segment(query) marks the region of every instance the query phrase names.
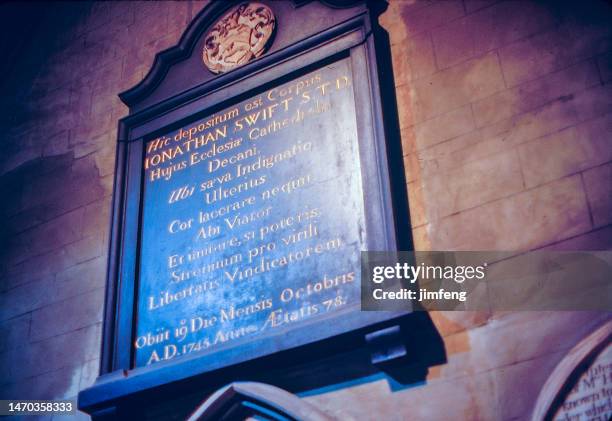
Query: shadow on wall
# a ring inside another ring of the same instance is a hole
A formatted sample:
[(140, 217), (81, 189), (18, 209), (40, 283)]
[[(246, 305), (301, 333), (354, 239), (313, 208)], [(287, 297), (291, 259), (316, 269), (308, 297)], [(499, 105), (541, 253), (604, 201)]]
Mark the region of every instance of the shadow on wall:
[[(84, 1), (58, 7), (58, 3), (32, 2), (3, 2), (0, 6), (0, 23), (3, 33), (10, 35), (0, 38), (0, 54), (2, 58), (0, 65), (0, 89), (3, 94), (0, 100), (0, 127), (5, 131), (49, 116), (43, 102), (45, 94), (55, 89), (67, 87), (53, 84), (46, 85), (39, 82), (37, 78), (44, 79), (46, 73), (52, 71), (53, 64), (51, 62), (54, 55), (60, 52), (69, 34), (73, 33), (78, 24), (90, 10), (92, 2)], [(71, 69), (64, 69), (66, 74), (66, 82), (68, 82)], [(0, 169), (5, 170), (0, 161)], [(70, 96), (69, 91), (63, 95)]]
[[(54, 280), (52, 274), (62, 270), (73, 261), (77, 263), (88, 260), (102, 253), (103, 232), (95, 237), (97, 245), (90, 250), (82, 245), (99, 225), (98, 218), (93, 222), (84, 220), (85, 206), (99, 200), (105, 193), (94, 158), (89, 156), (75, 161), (73, 151), (62, 154), (38, 158), (27, 162), (0, 177), (0, 195), (11, 200), (5, 200), (0, 208), (0, 215), (7, 223), (0, 226), (0, 265), (3, 277), (0, 291), (8, 291), (25, 284), (44, 279)], [(4, 299), (0, 311), (1, 320), (6, 320), (21, 314), (28, 305), (32, 308), (45, 305), (52, 294), (47, 294), (45, 299), (37, 300), (36, 296), (29, 297), (30, 301)], [(56, 299), (69, 297), (76, 292), (59, 282), (53, 284)], [(80, 280), (78, 291), (102, 286), (92, 285)], [(91, 276), (92, 280), (103, 276)]]
[[(400, 326), (407, 350), (407, 355), (403, 358), (383, 364), (375, 365), (371, 364), (371, 354), (365, 353), (354, 357), (340, 356), (330, 363), (314, 376), (312, 382), (295, 391), (302, 397), (314, 396), (381, 380), (386, 380), (392, 392), (424, 385), (430, 367), (446, 363), (447, 359), (443, 341), (427, 312), (416, 312), (409, 316)], [(285, 385), (288, 391), (296, 386)]]

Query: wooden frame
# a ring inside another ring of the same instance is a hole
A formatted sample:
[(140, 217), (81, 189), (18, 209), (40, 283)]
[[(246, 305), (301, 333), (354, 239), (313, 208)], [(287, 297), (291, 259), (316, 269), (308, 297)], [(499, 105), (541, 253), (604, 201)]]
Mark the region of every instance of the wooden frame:
[[(238, 366), (252, 365), (248, 370), (258, 370), (259, 364), (287, 364), (287, 350), (300, 362), (326, 354), (365, 345), (364, 336), (396, 324), (405, 314), (353, 312), (336, 321), (325, 332), (297, 326), (288, 345), (280, 348), (271, 341), (256, 340), (241, 346), (239, 352), (232, 348), (203, 356), (187, 356), (146, 367), (133, 367), (133, 345), (137, 283), (139, 272), (139, 243), (141, 224), (144, 144), (151, 135), (169, 129), (238, 101), (265, 87), (282, 82), (328, 62), (349, 59), (353, 71), (354, 91), (358, 125), (360, 157), (368, 157), (361, 161), (364, 199), (367, 204), (366, 224), (368, 235), (367, 250), (405, 250), (410, 248), (409, 223), (395, 102), (386, 34), (377, 24), (377, 17), (387, 5), (383, 2), (330, 1), (320, 2), (303, 1), (281, 2), (285, 14), (281, 17), (286, 23), (303, 15), (326, 12), (334, 17), (327, 26), (288, 31), (279, 35), (278, 45), (261, 58), (230, 72), (217, 76), (208, 74), (199, 67), (189, 86), (172, 83), (174, 77), (184, 83), (184, 76), (177, 76), (193, 58), (193, 53), (208, 25), (237, 2), (212, 2), (191, 23), (177, 46), (158, 54), (150, 72), (140, 84), (119, 95), (130, 108), (130, 114), (119, 122), (117, 152), (101, 368), (101, 375), (92, 387), (79, 394), (79, 408), (101, 419), (106, 414), (112, 417), (130, 410), (130, 399), (167, 388), (174, 384), (205, 381), (209, 388), (221, 386), (224, 377), (218, 375)], [(215, 373), (215, 380), (210, 382), (210, 374)]]

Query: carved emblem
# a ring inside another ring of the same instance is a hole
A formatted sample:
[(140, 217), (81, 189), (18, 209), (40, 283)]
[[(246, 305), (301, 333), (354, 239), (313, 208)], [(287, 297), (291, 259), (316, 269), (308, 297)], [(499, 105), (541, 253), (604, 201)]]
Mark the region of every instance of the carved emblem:
[(228, 71), (247, 63), (260, 56), (269, 48), (276, 25), (275, 17), (271, 9), (266, 5), (255, 2), (247, 2), (236, 6), (218, 20), (205, 36), (203, 52), (203, 60), (208, 69), (216, 74)]

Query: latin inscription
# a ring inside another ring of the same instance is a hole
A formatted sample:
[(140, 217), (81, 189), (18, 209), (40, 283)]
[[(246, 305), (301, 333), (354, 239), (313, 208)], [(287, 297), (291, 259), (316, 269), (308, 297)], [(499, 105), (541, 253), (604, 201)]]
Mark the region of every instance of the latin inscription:
[(365, 241), (364, 213), (352, 78), (348, 61), (339, 61), (147, 142), (144, 160), (144, 194), (137, 329), (134, 345), (137, 366), (142, 366), (196, 352), (207, 352), (239, 345), (254, 339), (277, 336), (281, 342), (293, 326), (318, 323), (317, 328), (325, 329), (325, 322), (359, 307), (359, 253)]
[(608, 421), (612, 416), (612, 346), (608, 346), (596, 359), (592, 365), (582, 374), (573, 388), (565, 399), (554, 418), (555, 421)]

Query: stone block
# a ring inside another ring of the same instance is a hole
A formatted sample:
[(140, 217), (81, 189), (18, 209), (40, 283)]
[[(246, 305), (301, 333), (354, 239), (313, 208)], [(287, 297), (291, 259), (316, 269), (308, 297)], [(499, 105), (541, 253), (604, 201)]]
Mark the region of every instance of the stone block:
[(459, 19), (451, 22), (434, 30), (432, 34), (433, 43), (435, 47), (435, 56), (437, 66), (441, 69), (445, 69), (474, 57), (476, 55), (474, 35), (476, 37), (471, 16), (466, 16), (465, 18)]
[(606, 85), (602, 86), (596, 86), (590, 89), (577, 93), (574, 99), (574, 103), (576, 115), (579, 121), (584, 121), (607, 114), (612, 113), (612, 85)]
[(515, 150), (510, 150), (487, 158), (470, 162), (447, 173), (433, 174), (422, 180), (425, 200), (424, 208), (429, 222), (499, 199), (509, 196), (524, 189), (519, 160)]
[[(52, 216), (58, 216), (65, 211), (65, 205), (59, 202), (65, 202), (67, 197), (65, 189), (72, 184), (70, 178), (70, 168), (73, 160), (64, 164), (50, 172), (42, 174), (31, 173), (28, 179), (23, 181), (23, 193), (21, 198), (20, 209), (31, 209), (37, 207), (44, 207), (51, 214), (46, 218), (47, 222)], [(54, 161), (57, 157), (48, 157), (41, 161)], [(53, 207), (58, 208), (57, 212), (51, 211)]]
[(88, 11), (85, 15), (82, 23), (83, 27), (83, 32), (89, 32), (97, 28), (110, 25), (111, 17), (111, 13), (112, 7), (105, 5), (91, 5)]
[(33, 252), (27, 236), (23, 234), (8, 236), (2, 241), (2, 249), (0, 253), (3, 263), (9, 269), (25, 261), (32, 256)]
[[(94, 95), (92, 105), (92, 111), (96, 110), (97, 103), (100, 99), (99, 97), (104, 93), (110, 96), (116, 97), (119, 92), (120, 80), (122, 75), (123, 61), (124, 63), (123, 57), (118, 57), (96, 68), (84, 76), (85, 80), (89, 79), (86, 83), (90, 86)], [(92, 116), (97, 117), (100, 113), (94, 112)]]
[(65, 299), (93, 291), (102, 289), (105, 285), (106, 277), (106, 266), (107, 260), (105, 255), (76, 265), (58, 273), (53, 284), (54, 291), (50, 295), (48, 303)]
[[(106, 266), (107, 258), (105, 253), (99, 257), (65, 269), (61, 268), (75, 263), (67, 254), (50, 253), (40, 258), (36, 258), (30, 262), (26, 262), (4, 276), (0, 296), (0, 303), (4, 306), (0, 310), (0, 320), (5, 320), (71, 297), (104, 287), (106, 278)], [(53, 260), (54, 255), (66, 260), (52, 264), (44, 264), (48, 260)], [(59, 271), (56, 275), (52, 275), (55, 271)]]
[(67, 257), (71, 263), (76, 264), (84, 262), (105, 255), (107, 246), (106, 237), (106, 232), (100, 232), (99, 234), (86, 237), (73, 243), (66, 245), (65, 248)]
[(583, 173), (583, 179), (590, 210), (593, 220), (594, 227), (601, 227), (612, 223), (612, 163), (608, 163), (588, 170)]
[[(75, 111), (70, 105), (70, 94), (67, 88), (69, 81), (62, 83), (63, 86), (48, 93), (38, 101), (29, 105), (35, 108), (35, 114), (39, 129), (37, 136), (44, 139), (70, 129), (76, 122), (76, 115)], [(41, 138), (39, 142), (45, 142)]]
[[(77, 77), (77, 72), (66, 72), (67, 66), (76, 65), (80, 59), (77, 49), (71, 49), (52, 57), (51, 57), (41, 66), (40, 70), (36, 76), (32, 81), (32, 90), (24, 106), (31, 111), (35, 111), (38, 106), (45, 107), (49, 110), (49, 106), (58, 105), (59, 101), (64, 101), (64, 105), (68, 105), (69, 96), (66, 92), (66, 87)], [(42, 115), (37, 113), (32, 113), (31, 116), (39, 117)]]
[(143, 2), (136, 10), (134, 23), (128, 26), (128, 36), (132, 46), (142, 46), (164, 36), (169, 31), (168, 4), (161, 2)]
[(491, 95), (496, 92), (504, 89), (503, 79), (496, 54), (492, 53), (460, 64), (436, 73), (430, 76), (419, 79), (413, 83), (412, 103), (415, 122), (421, 122), (442, 114)]
[[(599, 276), (585, 276), (584, 272), (593, 269), (597, 272), (598, 265), (592, 263), (588, 269), (585, 265), (581, 268), (571, 264), (572, 260), (569, 256), (566, 265), (562, 264), (566, 270), (550, 270), (551, 266), (544, 262), (529, 261), (519, 257), (518, 261), (514, 258), (490, 264), (487, 271), (494, 282), (486, 282), (486, 299), (492, 308), (504, 310), (576, 310), (603, 309), (607, 308), (608, 303), (605, 297), (612, 293), (605, 277)], [(542, 274), (538, 277), (533, 276), (538, 273)]]
[(36, 310), (32, 312), (32, 318), (30, 332), (30, 341), (38, 341), (53, 336), (59, 335), (100, 323), (102, 318), (104, 299), (105, 294), (103, 289), (97, 289), (82, 295), (78, 295), (62, 301), (58, 301), (54, 303)]
[[(88, 48), (93, 47), (97, 47), (107, 51), (112, 52), (112, 57), (116, 59), (121, 57), (129, 52), (130, 48), (133, 48), (130, 41), (129, 34), (129, 26), (133, 24), (133, 15), (132, 18), (132, 22), (127, 22), (122, 25), (112, 24), (112, 32), (108, 26), (99, 27), (89, 31), (85, 35), (85, 46)], [(118, 6), (122, 8), (126, 6)], [(121, 71), (121, 67), (119, 67), (119, 71)], [(127, 18), (130, 18), (129, 13)]]
[(89, 161), (85, 166), (80, 168), (74, 167), (70, 173), (70, 179), (66, 180), (65, 184), (55, 189), (64, 193), (64, 201), (55, 201), (52, 205), (66, 212), (81, 207), (99, 200), (104, 197), (105, 193), (102, 180), (98, 176), (98, 172), (95, 163), (94, 157), (90, 156), (86, 159)]
[(11, 154), (8, 154), (0, 157), (0, 175), (3, 175), (20, 167), (21, 166), (42, 156), (44, 147), (43, 145), (36, 145), (38, 146), (25, 147)]
[(527, 189), (601, 164), (612, 160), (612, 145), (608, 139), (600, 137), (592, 137), (578, 136), (576, 128), (572, 127), (561, 131), (520, 145), (519, 150), (522, 168)]
[[(71, 133), (71, 145), (74, 149), (81, 148), (81, 145), (87, 145), (91, 149), (96, 150), (95, 144), (98, 143), (94, 139), (108, 136), (103, 139), (98, 139), (99, 143), (103, 143), (110, 142), (110, 137), (116, 128), (116, 121), (113, 120), (112, 113), (106, 112), (101, 112), (94, 118), (80, 120)], [(75, 149), (75, 155), (82, 156), (92, 152), (92, 150), (85, 152), (80, 152)]]
[(449, 23), (433, 31), (432, 33), (437, 63), (440, 68), (445, 68), (490, 51), (514, 41), (542, 31), (555, 25), (556, 19), (553, 11), (543, 5), (534, 2), (522, 1), (514, 1), (499, 3)]
[(429, 369), (426, 378), (427, 382), (444, 381), (448, 381), (467, 376), (474, 377), (486, 370), (482, 370), (479, 366), (474, 364), (469, 358), (469, 352), (472, 351), (470, 342), (469, 331), (463, 330), (444, 337), (444, 344), (447, 360), (445, 364), (434, 366)]
[[(521, 118), (505, 120), (497, 124), (485, 127), (420, 152), (421, 160), (426, 161), (432, 161), (436, 164), (430, 166), (441, 171), (446, 171), (476, 160), (480, 160), (492, 155), (514, 148), (525, 139), (514, 135), (515, 131), (521, 132), (523, 125), (529, 126), (531, 120), (525, 116)], [(561, 119), (554, 122), (551, 131), (557, 130), (555, 124), (564, 124)]]
[[(117, 54), (117, 46), (110, 42), (104, 42), (93, 44), (88, 44), (85, 42), (83, 47), (79, 52), (77, 59), (79, 68), (89, 72), (93, 72), (118, 59)], [(85, 73), (82, 71), (81, 75)]]
[(134, 22), (134, 16), (137, 8), (132, 2), (127, 2), (112, 2), (107, 6), (108, 10), (107, 14), (108, 13), (110, 17), (110, 21), (114, 23), (116, 27), (120, 27), (130, 25)]
[(568, 27), (565, 25), (556, 30), (539, 34), (533, 37), (527, 38), (500, 49), (499, 53), (505, 78), (509, 86), (515, 86), (526, 81), (532, 80), (566, 67), (581, 60), (589, 58), (606, 51), (612, 47), (611, 31), (607, 28)]
[(192, 16), (192, 12), (193, 6), (190, 2), (181, 2), (168, 8), (168, 20), (169, 28), (173, 28), (168, 32), (178, 32), (179, 36), (184, 31), (191, 20)]
[[(410, 419), (419, 420), (445, 421), (449, 419), (449, 412), (459, 419), (474, 420), (490, 420), (495, 419), (495, 408), (490, 402), (496, 400), (497, 396), (496, 384), (492, 373), (480, 373), (473, 376), (465, 376), (448, 379), (444, 378), (401, 390), (394, 393), (389, 397), (399, 408), (404, 408), (403, 414), (406, 408), (410, 408)], [(423, 404), (443, 396), (443, 404)]]
[(133, 87), (142, 81), (147, 73), (146, 68), (145, 70), (143, 65), (136, 68), (127, 69), (125, 65), (124, 66), (122, 77), (120, 84), (120, 92), (127, 90)]
[(506, 45), (514, 41), (548, 29), (554, 27), (559, 21), (557, 14), (546, 3), (521, 0), (516, 1), (501, 2), (481, 10), (467, 17), (471, 22), (471, 26), (475, 32), (474, 40), (476, 54), (480, 54)]
[(52, 280), (48, 278), (44, 279), (36, 280), (19, 285), (9, 290), (0, 293), (0, 320), (7, 320), (22, 315), (42, 306), (46, 303), (51, 286)]
[(61, 247), (74, 242), (81, 238), (81, 234), (84, 212), (84, 208), (79, 208), (33, 228), (21, 234), (25, 239), (31, 251), (31, 256), (35, 256)]
[[(109, 89), (102, 89), (96, 88), (93, 93), (94, 100), (91, 112), (94, 119), (98, 116), (107, 113), (120, 112), (127, 115), (128, 111), (127, 107), (123, 103), (116, 93), (121, 91), (121, 83), (118, 81), (116, 87)], [(114, 135), (109, 136), (113, 137)]]
[(469, 163), (504, 151), (509, 149), (502, 144), (489, 144), (483, 140), (481, 131), (476, 130), (437, 144), (432, 147), (417, 152), (420, 172), (421, 177), (435, 176), (441, 173), (446, 173), (463, 166)]
[(451, 0), (442, 2), (434, 1), (430, 2), (424, 7), (415, 7), (410, 1), (400, 5), (400, 12), (405, 28), (406, 35), (410, 37), (415, 35), (432, 29), (445, 23), (458, 18), (464, 15), (464, 11), (462, 2), (457, 0)]
[(610, 159), (612, 158), (612, 153), (608, 147), (612, 142), (610, 136), (612, 133), (612, 113), (608, 113), (584, 122), (576, 126), (576, 131), (578, 139), (590, 139), (595, 142), (601, 147), (593, 153), (600, 153), (606, 156)]
[(547, 135), (575, 125), (578, 121), (578, 118), (575, 105), (572, 101), (557, 101), (547, 104), (535, 110), (508, 119), (487, 128), (483, 130), (483, 137), (487, 139), (490, 135), (494, 140), (503, 142), (507, 145), (518, 145)]
[(567, 352), (584, 337), (595, 329), (609, 318), (607, 314), (600, 312), (576, 311), (541, 311), (537, 313), (537, 323), (534, 323), (534, 313), (525, 311), (515, 311), (496, 314), (488, 324), (470, 331), (470, 341), (472, 348), (469, 358), (474, 362), (479, 362), (481, 370), (490, 370), (504, 368), (525, 361), (529, 361), (562, 351)]
[(440, 115), (417, 125), (414, 128), (416, 140), (416, 146), (417, 150), (421, 150), (450, 139), (460, 136), (473, 130), (475, 126), (472, 110), (470, 104), (465, 106), (452, 110), (445, 114)]
[[(79, 388), (78, 379), (80, 372), (80, 367), (68, 367), (38, 376), (29, 378), (9, 387), (9, 393), (12, 399), (47, 399), (51, 400), (64, 399), (69, 399), (77, 395)], [(72, 401), (76, 405), (76, 398)]]
[(65, 248), (59, 248), (46, 253), (35, 256), (27, 259), (18, 264), (7, 269), (5, 273), (6, 281), (0, 290), (5, 291), (26, 283), (42, 279), (52, 279), (54, 274), (76, 263), (72, 257), (67, 252)]
[(0, 337), (2, 337), (2, 341), (0, 341), (0, 354), (17, 347), (25, 345), (28, 340), (28, 334), (30, 327), (31, 313), (26, 313), (24, 315), (0, 322)]
[(572, 102), (576, 93), (581, 92), (588, 88), (599, 84), (599, 78), (596, 66), (593, 61), (585, 61), (533, 81), (522, 84), (514, 88), (500, 92), (476, 102), (473, 105), (477, 126), (483, 127), (555, 102)]
[(547, 250), (572, 251), (597, 250), (612, 250), (612, 226), (607, 226), (554, 244), (553, 244), (544, 248)]
[(411, 162), (412, 166), (410, 169), (406, 168), (407, 176), (410, 180), (425, 179), (438, 176), (444, 173), (448, 173), (474, 161), (503, 152), (510, 148), (498, 147), (497, 149), (491, 145), (489, 148), (479, 148), (480, 145), (486, 145), (482, 138), (480, 131), (474, 131), (437, 144), (429, 148), (414, 152), (405, 156), (405, 162)]
[[(101, 324), (85, 327), (85, 328), (31, 343), (24, 347), (15, 350), (11, 358), (12, 368), (10, 379), (15, 382), (30, 377), (52, 372), (62, 368), (80, 368), (83, 363), (98, 358), (99, 354), (101, 334)], [(75, 380), (77, 388), (80, 380), (80, 371)]]
[(392, 54), (394, 77), (396, 84), (401, 85), (418, 78), (432, 74), (436, 71), (436, 67), (430, 33), (425, 33), (391, 46)]
[(543, 387), (546, 381), (556, 366), (564, 356), (563, 352), (552, 353), (536, 359), (515, 364), (496, 371), (494, 372), (496, 387), (499, 392), (497, 397), (496, 408), (497, 414), (496, 419), (512, 420), (525, 419), (529, 419), (536, 399)]
[[(77, 367), (68, 367), (25, 379), (3, 386), (3, 399), (45, 399), (49, 400), (68, 399), (78, 394), (79, 390), (79, 383), (81, 368)], [(52, 420), (51, 415), (45, 419)]]
[(111, 201), (108, 197), (91, 203), (86, 206), (85, 208), (83, 220), (83, 227), (82, 231), (84, 236), (91, 236), (98, 235), (101, 233), (107, 234), (110, 229), (110, 219)]
[(425, 232), (419, 232), (421, 244), (428, 244), (433, 250), (485, 250), (514, 251), (527, 250), (543, 246), (582, 234), (592, 229), (584, 193), (579, 175), (575, 175), (496, 201), (442, 219), (428, 224)]
[(143, 45), (142, 49), (130, 50), (128, 54), (124, 56), (124, 62), (122, 72), (122, 76), (121, 89), (127, 89), (131, 88), (142, 80), (146, 76), (154, 61), (155, 52), (150, 45)]

